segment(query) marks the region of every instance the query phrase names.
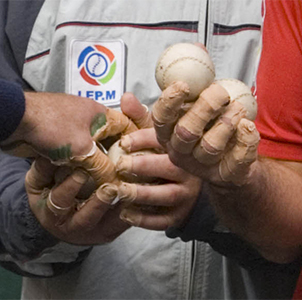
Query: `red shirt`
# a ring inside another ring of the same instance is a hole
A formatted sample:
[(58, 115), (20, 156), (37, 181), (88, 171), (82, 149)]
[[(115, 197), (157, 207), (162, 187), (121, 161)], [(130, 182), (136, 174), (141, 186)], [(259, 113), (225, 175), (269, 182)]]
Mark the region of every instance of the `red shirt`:
[[(264, 22), (263, 23), (263, 40), (261, 57), (256, 82), (256, 92), (258, 104), (258, 115), (256, 120), (256, 124), (261, 136), (261, 141), (259, 147), (259, 154), (277, 159), (302, 161), (302, 0), (264, 0), (263, 11)], [(302, 272), (297, 283), (296, 290), (292, 299), (302, 299)]]
[(256, 120), (256, 124), (261, 136), (261, 141), (259, 147), (259, 151), (260, 155), (267, 156), (279, 159), (302, 161), (302, 0), (265, 0), (263, 10), (264, 17), (263, 30), (263, 47), (257, 77), (257, 84), (256, 92), (258, 104), (258, 115)]

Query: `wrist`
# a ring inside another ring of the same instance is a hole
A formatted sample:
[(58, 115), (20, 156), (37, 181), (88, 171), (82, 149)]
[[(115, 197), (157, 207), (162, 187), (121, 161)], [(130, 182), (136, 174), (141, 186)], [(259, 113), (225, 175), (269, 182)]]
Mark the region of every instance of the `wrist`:
[(20, 140), (28, 142), (27, 139), (28, 135), (39, 125), (38, 119), (39, 115), (39, 110), (36, 99), (37, 100), (38, 93), (34, 92), (24, 92), (25, 105), (25, 109), (24, 114), (19, 127), (14, 135), (17, 140)]

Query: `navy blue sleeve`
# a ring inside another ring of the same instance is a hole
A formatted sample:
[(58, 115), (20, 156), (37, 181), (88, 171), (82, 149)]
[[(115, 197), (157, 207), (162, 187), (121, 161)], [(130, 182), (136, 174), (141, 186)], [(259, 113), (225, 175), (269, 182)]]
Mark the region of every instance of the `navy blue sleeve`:
[(16, 129), (20, 123), (25, 111), (25, 100), (23, 91), (21, 87), (17, 84), (0, 79), (0, 142), (8, 138)]
[(24, 113), (25, 106), (23, 93), (20, 87), (24, 89), (32, 89), (22, 78), (24, 60), (29, 38), (36, 18), (45, 0), (34, 0), (18, 1), (0, 0), (0, 79), (4, 79), (18, 84), (9, 84), (0, 80), (0, 141), (6, 139), (18, 126)]
[(25, 188), (25, 176), (30, 167), (30, 161), (0, 153), (0, 234), (1, 247), (0, 251), (3, 253), (8, 253), (13, 257), (21, 261), (26, 261), (35, 257), (43, 250), (56, 244), (58, 240), (44, 230), (31, 211), (28, 201), (27, 194)]
[[(90, 252), (92, 248), (76, 251), (78, 257), (72, 262), (65, 263), (61, 261), (50, 263), (49, 267), (52, 271), (44, 275), (43, 268), (36, 267), (32, 269), (26, 268), (26, 263), (40, 256), (44, 249), (49, 249), (56, 245), (59, 241), (42, 227), (32, 212), (29, 205), (27, 194), (25, 188), (25, 176), (31, 165), (31, 161), (26, 159), (15, 157), (5, 154), (0, 151), (0, 245), (0, 265), (5, 268), (22, 276), (35, 277), (52, 277), (67, 272), (82, 262)], [(4, 259), (7, 255), (13, 259)]]
[[(25, 174), (29, 170), (31, 161), (3, 154), (0, 150), (0, 265), (14, 272), (24, 276), (36, 276), (40, 277), (53, 276), (66, 272), (81, 262), (89, 253), (90, 249), (75, 251), (77, 256), (74, 262), (65, 263), (61, 261), (54, 263), (41, 262), (41, 268), (36, 265), (32, 268), (27, 267), (31, 264), (31, 259), (37, 258), (45, 249), (49, 250), (58, 242), (51, 234), (44, 230), (31, 211), (24, 185)], [(36, 18), (45, 0), (32, 0), (20, 1), (0, 0), (0, 7), (0, 130), (0, 141), (6, 139), (19, 125), (25, 110), (25, 103), (23, 90), (32, 90), (31, 86), (22, 78), (24, 60), (29, 38)], [(45, 273), (45, 265), (50, 265), (51, 272)]]
[(279, 264), (271, 262), (263, 258), (255, 248), (232, 232), (218, 225), (218, 219), (210, 203), (208, 185), (204, 183), (195, 207), (183, 226), (179, 228), (170, 228), (166, 231), (166, 235), (171, 238), (180, 238), (185, 242), (196, 240), (208, 243), (214, 250), (222, 255), (234, 260), (241, 266), (249, 270), (253, 270), (258, 269), (271, 271), (274, 270), (281, 270), (285, 272), (289, 272), (296, 271), (297, 267), (300, 267), (301, 261), (299, 260), (289, 264)]

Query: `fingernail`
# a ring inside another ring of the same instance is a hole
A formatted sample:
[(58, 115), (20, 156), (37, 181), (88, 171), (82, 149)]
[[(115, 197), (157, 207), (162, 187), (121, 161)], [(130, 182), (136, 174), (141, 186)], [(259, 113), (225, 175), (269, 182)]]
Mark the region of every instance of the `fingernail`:
[(132, 157), (130, 156), (126, 156), (122, 155), (119, 159), (116, 164), (116, 172), (120, 174), (121, 175), (125, 175), (127, 176), (129, 174), (133, 175), (132, 170)]
[(89, 174), (85, 171), (81, 169), (77, 169), (71, 174), (73, 175), (71, 175), (74, 181), (81, 184), (85, 184), (88, 180), (89, 178)]
[(118, 191), (118, 196), (120, 200), (127, 202), (132, 202), (136, 200), (137, 196), (137, 186), (134, 184), (123, 183), (119, 186)]
[(149, 109), (147, 105), (143, 104), (142, 105), (145, 109), (146, 113), (150, 112), (149, 111)]
[(117, 203), (119, 201), (118, 194), (118, 189), (116, 185), (108, 183), (105, 183), (98, 188), (96, 192), (96, 195), (99, 200), (107, 204), (113, 205)]
[(133, 226), (139, 226), (141, 223), (142, 217), (139, 215), (135, 214), (131, 211), (126, 209), (124, 209), (121, 211), (120, 218), (121, 220)]
[(132, 139), (129, 135), (125, 135), (121, 137), (120, 141), (120, 145), (122, 149), (128, 153), (132, 152), (131, 151)]

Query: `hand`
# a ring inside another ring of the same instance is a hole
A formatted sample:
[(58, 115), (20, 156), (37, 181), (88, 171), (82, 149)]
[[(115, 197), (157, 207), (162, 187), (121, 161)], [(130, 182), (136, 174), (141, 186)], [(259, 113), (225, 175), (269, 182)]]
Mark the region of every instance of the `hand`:
[(165, 90), (162, 95), (153, 107), (153, 118), (158, 140), (168, 153), (171, 160), (174, 164), (193, 174), (218, 185), (223, 185), (227, 182), (237, 185), (241, 185), (245, 183), (249, 176), (251, 170), (250, 165), (257, 159), (257, 147), (259, 139), (259, 135), (253, 122), (245, 119), (246, 111), (242, 105), (236, 101), (230, 102), (230, 98), (226, 90), (219, 85), (214, 83), (208, 88), (202, 92), (199, 98), (189, 110), (181, 117), (182, 106), (188, 92), (188, 86), (184, 83), (180, 82), (176, 82)]
[(118, 218), (122, 208), (118, 205), (111, 206), (117, 195), (117, 187), (113, 184), (104, 184), (97, 189), (88, 200), (82, 203), (76, 198), (80, 190), (85, 184), (89, 177), (87, 173), (80, 169), (76, 170), (60, 184), (53, 186), (53, 179), (57, 168), (45, 158), (37, 158), (27, 174), (25, 184), (31, 209), (42, 226), (54, 236), (60, 240), (70, 243), (80, 245), (89, 245), (100, 244), (112, 241), (130, 226), (123, 222)]
[[(150, 154), (152, 155), (127, 156), (121, 158), (117, 165), (119, 172), (124, 174), (128, 172), (137, 176), (152, 177), (158, 178), (161, 183), (155, 183), (146, 185), (129, 183), (123, 183), (119, 188), (119, 197), (125, 207), (121, 214), (121, 219), (132, 225), (153, 230), (164, 230), (171, 226), (178, 226), (182, 224), (188, 216), (196, 201), (201, 185), (201, 179), (190, 174), (172, 164), (167, 154)], [(148, 148), (161, 148), (156, 139), (154, 128), (150, 129), (143, 129), (132, 133), (121, 139), (121, 146), (125, 149), (136, 151)]]
[(48, 158), (55, 164), (68, 164), (75, 167), (80, 165), (89, 171), (99, 185), (105, 182), (110, 182), (114, 180), (112, 176), (114, 168), (104, 154), (94, 146), (93, 141), (99, 141), (103, 140), (109, 136), (113, 136), (119, 134), (126, 134), (138, 128), (123, 114), (99, 104), (92, 100), (80, 97), (65, 94), (25, 92), (26, 104), (26, 111), (21, 123), (14, 134), (1, 145), (2, 150), (18, 156), (31, 156), (36, 157), (37, 153)]

